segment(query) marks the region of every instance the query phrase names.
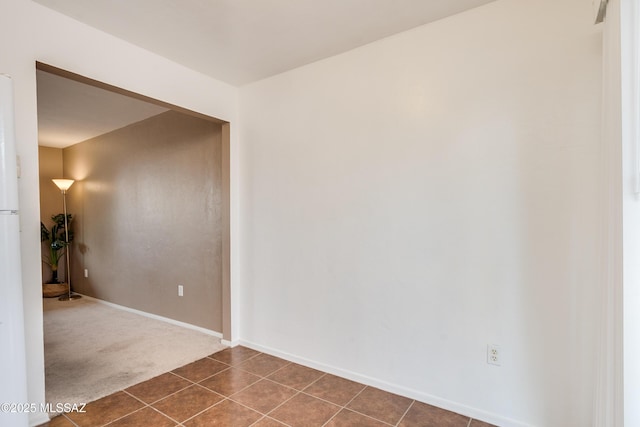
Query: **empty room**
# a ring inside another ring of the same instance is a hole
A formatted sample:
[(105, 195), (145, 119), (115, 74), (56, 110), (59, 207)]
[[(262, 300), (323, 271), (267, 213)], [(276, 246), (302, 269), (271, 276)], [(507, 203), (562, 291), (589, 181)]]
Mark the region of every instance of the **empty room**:
[[(17, 167), (13, 168), (20, 217), (18, 279), (5, 280), (0, 326), (6, 376), (0, 379), (0, 402), (16, 410), (0, 412), (0, 426), (234, 425), (337, 426), (342, 425), (563, 427), (639, 425), (640, 341), (636, 335), (640, 300), (640, 205), (638, 28), (640, 8), (634, 0), (410, 0), (154, 1), (0, 0), (0, 74), (10, 75)], [(38, 73), (42, 65), (112, 89), (220, 123), (222, 169), (228, 198), (211, 217), (197, 194), (202, 180), (202, 156), (184, 156), (148, 147), (132, 155), (73, 146), (66, 148), (62, 178), (75, 180), (68, 201), (79, 222), (72, 244), (72, 288), (83, 296), (217, 333), (226, 349), (88, 403), (86, 407), (53, 414), (46, 408), (41, 254)], [(181, 231), (166, 224), (184, 218), (157, 214), (184, 202), (196, 222), (226, 224), (214, 257), (197, 230), (162, 263), (144, 246), (151, 230), (161, 228), (170, 242)], [(131, 202), (144, 207), (143, 196), (152, 201), (149, 211), (127, 210), (126, 235), (136, 240), (122, 254), (100, 253), (106, 225), (79, 221)], [(83, 167), (98, 171), (103, 159), (127, 170), (138, 191), (111, 192)], [(188, 303), (192, 284), (214, 279), (221, 284), (217, 295)], [(137, 173), (134, 160), (147, 154), (158, 161)], [(216, 255), (223, 261), (214, 273), (207, 265)], [(112, 260), (118, 275), (98, 259)]]

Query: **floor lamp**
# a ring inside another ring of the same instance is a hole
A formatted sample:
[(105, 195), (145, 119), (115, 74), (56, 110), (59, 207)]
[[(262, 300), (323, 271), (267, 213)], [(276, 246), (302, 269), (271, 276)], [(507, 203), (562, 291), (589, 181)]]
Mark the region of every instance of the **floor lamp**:
[(68, 287), (68, 294), (60, 297), (59, 300), (64, 301), (82, 298), (81, 295), (73, 294), (71, 293), (70, 264), (70, 251), (68, 229), (68, 223), (66, 201), (66, 192), (74, 182), (74, 180), (68, 179), (53, 179), (54, 184), (61, 190), (63, 197), (64, 224), (65, 226), (65, 237), (66, 247), (65, 251), (66, 259), (66, 276)]

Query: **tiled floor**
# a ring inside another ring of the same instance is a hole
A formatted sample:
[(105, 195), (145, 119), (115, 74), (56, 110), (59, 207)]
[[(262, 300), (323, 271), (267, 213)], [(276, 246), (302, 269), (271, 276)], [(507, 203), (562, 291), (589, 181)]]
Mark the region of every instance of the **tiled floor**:
[(173, 427), (177, 426), (190, 427), (226, 426), (233, 427), (275, 427), (279, 426), (304, 427), (322, 426), (333, 427), (351, 426), (374, 427), (394, 426), (409, 427), (486, 427), (491, 425), (467, 417), (293, 363), (244, 347), (236, 347), (227, 349), (152, 379), (88, 404), (85, 413), (67, 413), (53, 419), (42, 427)]

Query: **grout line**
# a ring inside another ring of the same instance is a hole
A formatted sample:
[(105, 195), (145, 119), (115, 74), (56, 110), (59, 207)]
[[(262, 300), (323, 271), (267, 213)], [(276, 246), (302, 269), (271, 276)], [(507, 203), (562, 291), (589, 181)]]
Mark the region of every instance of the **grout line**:
[(149, 408), (153, 409), (156, 412), (166, 417), (174, 422), (178, 423), (179, 426), (182, 426), (182, 423), (174, 419), (167, 414), (166, 414), (159, 410), (149, 405)]
[(272, 380), (265, 377), (263, 377), (263, 380), (269, 381), (275, 384), (280, 385), (295, 391), (297, 393), (295, 393), (290, 397), (282, 402), (278, 405), (270, 410), (266, 413), (264, 413), (265, 416), (273, 412), (288, 402), (296, 396), (301, 393), (301, 391), (285, 385), (276, 382)]
[(204, 390), (205, 391), (209, 392), (222, 397), (225, 398), (227, 397), (225, 396), (220, 393), (216, 392), (212, 390), (210, 390), (204, 386), (198, 383), (197, 383), (193, 385), (197, 387), (198, 387)]
[[(382, 424), (393, 427), (395, 425), (379, 419), (372, 416), (347, 407), (342, 407), (338, 413), (344, 411), (342, 410), (352, 412), (367, 418), (375, 421)], [(335, 417), (337, 414), (333, 416)], [(330, 420), (326, 422), (328, 423)]]
[(106, 427), (113, 424), (115, 422), (120, 420), (145, 408), (145, 406), (143, 406), (143, 407), (128, 413), (121, 416), (120, 417), (110, 421), (105, 424), (102, 424), (103, 427)]
[(141, 400), (141, 399), (134, 395), (129, 392), (128, 392), (124, 389), (123, 388), (122, 392), (126, 394), (147, 406), (149, 405), (148, 403)]
[(262, 416), (258, 419), (249, 425), (248, 427), (250, 427), (254, 426), (259, 422), (265, 419), (267, 417), (263, 415), (264, 416)]
[[(157, 403), (168, 398), (177, 394), (189, 388), (194, 386), (198, 386), (206, 391), (210, 392), (222, 397), (222, 400), (208, 407), (194, 416), (196, 416), (225, 400), (226, 400), (226, 396), (224, 396), (199, 384), (175, 374), (177, 376), (184, 379), (188, 380), (191, 384), (179, 390), (164, 397), (153, 402), (148, 404), (125, 390), (121, 390), (125, 393), (129, 395), (142, 403), (146, 406), (161, 414), (180, 425), (182, 425), (179, 421), (173, 418), (167, 414), (163, 412), (152, 406), (152, 405)], [(139, 409), (128, 414), (127, 415), (137, 412), (145, 407)], [(188, 420), (192, 418), (191, 416)], [(118, 421), (115, 420), (111, 422)]]
[[(233, 402), (241, 405), (264, 416), (252, 424), (252, 425), (265, 418), (271, 419), (287, 426), (290, 426), (282, 421), (281, 421), (266, 415), (271, 413), (298, 395), (303, 394), (336, 406), (340, 407), (340, 405), (309, 394), (303, 391), (328, 373), (317, 371), (323, 373), (315, 380), (310, 383), (302, 390), (280, 383), (268, 377), (259, 375), (246, 371), (244, 371), (256, 376), (259, 378), (258, 380), (228, 397), (229, 400)], [(263, 380), (268, 381), (276, 385), (284, 387), (295, 392), (291, 397), (285, 400), (275, 407), (266, 413), (263, 413), (232, 398), (232, 397), (240, 393), (255, 384)], [(281, 369), (282, 369), (294, 363), (290, 361), (290, 363), (280, 368), (273, 372), (268, 374), (270, 376)], [(341, 407), (338, 412), (342, 409)]]
[[(344, 406), (339, 404), (317, 396), (315, 396), (305, 391), (310, 386), (328, 373), (324, 373), (321, 377), (311, 383), (303, 389), (299, 390), (290, 386), (278, 382), (266, 377), (261, 377), (260, 380), (265, 380), (289, 389), (296, 393), (269, 412), (270, 413), (299, 394), (303, 394), (307, 396), (338, 407), (338, 411), (331, 419), (337, 415), (342, 409), (346, 409), (350, 411), (374, 420), (390, 426), (392, 425), (385, 421), (377, 419), (377, 418), (347, 407), (350, 403), (364, 391), (369, 386), (361, 385), (364, 387), (350, 399)], [(235, 400), (230, 397), (229, 399), (246, 407), (260, 413), (260, 412), (241, 403)]]
[(398, 426), (407, 414), (409, 411), (414, 405), (416, 401), (417, 400), (412, 400), (411, 404), (409, 406), (405, 411), (398, 421), (396, 422), (395, 426)]
[(236, 368), (248, 373), (258, 376), (265, 379), (269, 376), (288, 366), (292, 364), (293, 362), (286, 361), (285, 359), (280, 359), (286, 362), (288, 362), (287, 363), (281, 367), (276, 369), (273, 371), (271, 371), (264, 375), (253, 372), (250, 371), (239, 366), (242, 364), (239, 364)]
[[(193, 384), (197, 384), (198, 383), (190, 379), (176, 373), (172, 371), (169, 372), (172, 373), (172, 374), (178, 376), (178, 377), (188, 381)], [(208, 376), (207, 378), (209, 378)]]
[[(139, 398), (125, 390), (121, 390), (128, 394), (140, 401), (146, 405), (150, 406), (170, 397), (171, 397), (181, 392), (194, 385), (198, 384), (193, 382), (189, 381), (191, 383), (184, 387), (174, 392), (156, 400), (152, 402), (148, 403), (145, 402)], [(178, 375), (177, 375), (179, 378), (186, 379)]]
[(205, 357), (212, 359), (221, 363), (223, 363), (232, 367), (242, 364), (260, 355), (266, 353), (259, 352), (243, 360), (238, 362), (237, 365), (232, 365), (229, 363), (216, 359), (212, 356), (218, 353), (218, 352), (211, 354)]
[[(264, 376), (266, 378), (271, 376), (287, 367), (288, 367), (294, 363), (292, 362), (287, 361), (288, 363), (279, 368), (278, 367), (275, 371), (271, 372)], [(284, 360), (283, 358), (282, 360)]]
[(348, 408), (339, 404), (325, 399), (317, 396), (315, 396), (304, 391), (300, 391), (300, 393), (313, 398), (338, 407), (341, 409), (347, 409), (352, 410)]
[(185, 378), (177, 374), (174, 374), (180, 377), (188, 380), (195, 384), (200, 384), (200, 383), (213, 377), (224, 372), (225, 372), (232, 368), (231, 367), (227, 365), (227, 368), (224, 369), (206, 377), (202, 379), (197, 381), (197, 382), (193, 380), (189, 380), (188, 378)]
[(301, 393), (305, 394), (309, 396), (325, 402), (330, 403), (340, 408), (332, 417), (323, 424), (323, 427), (325, 426), (341, 412), (344, 411), (349, 411), (373, 420), (386, 425), (393, 426), (387, 422), (379, 419), (372, 416), (347, 407), (350, 403), (358, 397), (368, 386), (363, 385), (363, 388), (351, 398), (348, 402), (343, 405), (340, 405), (335, 403), (316, 396), (314, 396), (303, 391)]
[(364, 385), (363, 384), (363, 388), (350, 399), (343, 407), (346, 408), (350, 404), (359, 396), (360, 396), (368, 386)]
[(278, 382), (266, 377), (262, 377), (261, 379), (269, 381), (273, 383), (287, 388), (296, 392), (291, 398), (286, 400), (280, 405), (268, 413), (270, 413), (289, 400), (299, 394), (303, 394), (310, 397), (324, 402), (340, 408), (337, 413), (332, 416), (327, 422), (327, 423), (332, 419), (340, 412), (344, 409), (374, 420), (390, 426), (397, 426), (416, 401), (412, 399), (411, 403), (400, 419), (396, 424), (392, 424), (354, 409), (346, 407), (366, 389), (370, 387), (360, 383), (356, 383), (363, 386), (361, 390), (357, 393), (344, 405), (339, 404), (311, 394), (305, 391), (310, 386), (329, 373), (325, 373), (301, 390), (292, 387)]
[[(242, 392), (255, 384), (263, 379), (263, 378), (258, 376), (258, 379), (255, 381), (250, 383), (246, 386), (237, 391), (233, 392), (231, 395), (227, 396), (215, 390), (210, 389), (202, 384), (198, 384), (200, 385), (206, 389), (221, 395), (225, 397), (225, 398), (229, 398), (232, 396)], [(242, 371), (245, 372), (247, 371)]]
[[(234, 366), (229, 363), (219, 360), (213, 357), (216, 354), (220, 352), (216, 352), (206, 356), (206, 357), (221, 363), (223, 363), (230, 366)], [(258, 352), (258, 353), (251, 356), (246, 359), (243, 360), (238, 362), (238, 365), (244, 363), (249, 360), (254, 358), (265, 353)]]
[(324, 427), (328, 425), (331, 421), (332, 420), (341, 412), (342, 412), (343, 409), (340, 409), (340, 410), (330, 417), (321, 427)]
[(301, 390), (303, 391), (307, 389), (319, 381), (327, 375), (328, 375), (327, 373), (322, 371), (317, 371), (323, 373), (318, 378), (310, 383)]
[(228, 398), (230, 401), (240, 405), (252, 411), (263, 416), (251, 425), (255, 424), (261, 420), (267, 418), (275, 421), (288, 427), (292, 427), (290, 425), (284, 422), (269, 416), (268, 414), (274, 411), (296, 395), (295, 393), (294, 395), (266, 413), (260, 412), (260, 411), (249, 406), (241, 402), (235, 400), (231, 398)]
[[(277, 385), (285, 387), (296, 392), (292, 398), (299, 394), (303, 394), (307, 396), (324, 402), (340, 408), (341, 409), (348, 409), (354, 412), (358, 412), (353, 410), (339, 404), (317, 396), (311, 394), (305, 391), (310, 385), (314, 383), (319, 380), (316, 380), (303, 389), (300, 390), (290, 386), (280, 383), (269, 378), (264, 377), (263, 379), (271, 382)], [(362, 390), (355, 395), (347, 404), (348, 404), (363, 391), (366, 386), (364, 386)], [(367, 417), (372, 418), (378, 420), (370, 416)], [(361, 414), (366, 416), (366, 414)]]
[(261, 415), (265, 418), (266, 414), (241, 402), (240, 402), (229, 397), (227, 400), (242, 406), (248, 409)]
[(248, 426), (251, 427), (256, 425), (263, 420), (267, 420), (268, 419), (283, 425), (287, 427), (292, 427), (292, 426), (284, 422), (268, 416), (269, 415), (263, 415), (262, 417), (257, 420), (253, 423)]
[(337, 412), (330, 417), (322, 426), (323, 427), (327, 425), (332, 420), (340, 413), (344, 410), (343, 406), (342, 408), (339, 408)]
[(292, 395), (292, 396), (281, 403), (272, 409), (266, 414), (265, 415), (272, 413), (285, 404), (301, 393), (300, 391), (296, 391), (298, 392)]
[(180, 424), (186, 423), (187, 422), (202, 414), (212, 408), (220, 404), (228, 399), (226, 397), (221, 400), (207, 407), (199, 412), (196, 413), (190, 417), (182, 421)]
[[(59, 414), (68, 420), (68, 421), (72, 423), (74, 427), (79, 427), (77, 423), (72, 420), (72, 419), (66, 416), (66, 413)], [(51, 418), (49, 422), (52, 422), (50, 421), (54, 419), (52, 418)]]
[[(201, 382), (228, 370), (234, 368), (250, 374), (258, 378), (258, 379), (237, 392), (233, 393), (233, 395), (240, 393), (263, 379), (268, 380), (275, 383), (275, 382), (263, 376), (229, 364), (207, 356), (208, 358), (228, 366), (227, 368), (201, 380), (200, 382), (195, 382), (188, 378), (182, 376), (171, 371), (171, 373), (182, 379), (189, 381), (191, 384), (179, 391), (181, 391), (191, 386), (196, 385), (206, 390), (214, 393), (223, 397), (223, 399), (195, 414), (182, 422), (182, 424), (200, 415), (211, 408), (220, 404), (226, 400), (236, 403), (249, 409), (263, 416), (261, 419), (267, 415), (259, 411), (233, 399), (229, 396), (223, 395), (200, 384)], [(240, 363), (241, 364), (264, 353), (258, 353), (250, 357)], [(282, 367), (268, 374), (269, 375), (287, 366), (292, 363), (290, 362)], [(155, 403), (179, 392), (178, 391), (153, 403)], [(178, 422), (170, 417), (173, 421)], [(166, 416), (167, 415), (159, 411), (161, 413)]]
[(134, 395), (128, 392), (124, 389), (122, 390), (121, 390), (124, 394), (128, 395), (143, 404), (144, 406), (125, 415), (115, 420), (113, 420), (107, 424), (106, 425), (106, 426), (110, 425), (119, 420), (140, 411), (146, 408), (150, 408), (155, 411), (165, 416), (173, 421), (177, 423), (178, 421), (159, 411), (155, 408), (154, 408), (149, 404), (143, 401)]
[[(147, 408), (149, 408), (158, 413), (166, 417), (172, 421), (179, 424), (179, 422), (168, 415), (145, 403), (141, 401), (145, 406), (142, 407), (138, 409), (128, 413), (117, 419), (111, 421), (104, 425), (104, 427), (107, 427), (120, 420), (143, 410)], [(140, 401), (140, 400), (136, 398), (136, 399)], [(131, 396), (134, 397), (135, 399), (135, 396)]]
[(263, 377), (262, 379), (268, 381), (272, 383), (286, 388), (294, 391), (297, 393), (302, 392), (302, 390), (297, 389), (293, 387), (289, 386), (285, 384), (280, 383), (272, 379), (267, 377)]
[(261, 379), (263, 378), (265, 379), (270, 375), (287, 366), (288, 366), (288, 364), (280, 368), (279, 368), (264, 375), (253, 372), (250, 371), (244, 368), (237, 366), (236, 365), (236, 369), (238, 369), (250, 374), (260, 377)]
[(390, 426), (392, 426), (392, 424), (374, 417), (370, 415), (366, 414), (352, 408), (349, 408), (348, 405), (352, 403), (358, 396), (364, 392), (364, 390), (370, 387), (361, 383), (355, 383), (362, 385), (363, 387), (360, 391), (353, 396), (342, 408), (341, 410), (347, 410), (358, 414)]
[[(270, 413), (284, 404), (300, 393), (300, 392), (296, 390), (298, 392), (293, 394), (290, 398), (286, 399), (275, 407), (270, 410), (266, 412), (262, 412), (243, 403), (230, 397), (228, 399), (247, 408), (264, 416), (266, 416)], [(265, 380), (267, 379), (265, 378), (261, 378)]]

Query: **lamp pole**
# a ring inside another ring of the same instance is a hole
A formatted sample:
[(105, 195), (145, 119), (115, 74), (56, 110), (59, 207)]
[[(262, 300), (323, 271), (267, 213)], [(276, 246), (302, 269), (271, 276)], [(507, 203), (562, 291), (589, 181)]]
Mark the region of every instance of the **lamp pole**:
[(68, 222), (66, 200), (66, 192), (74, 182), (74, 180), (66, 179), (53, 179), (53, 181), (61, 191), (63, 196), (63, 210), (64, 214), (65, 236), (65, 240), (66, 246), (65, 250), (66, 262), (66, 276), (68, 287), (68, 294), (60, 297), (58, 300), (65, 301), (82, 298), (81, 296), (76, 294), (71, 294), (70, 253), (68, 226)]

